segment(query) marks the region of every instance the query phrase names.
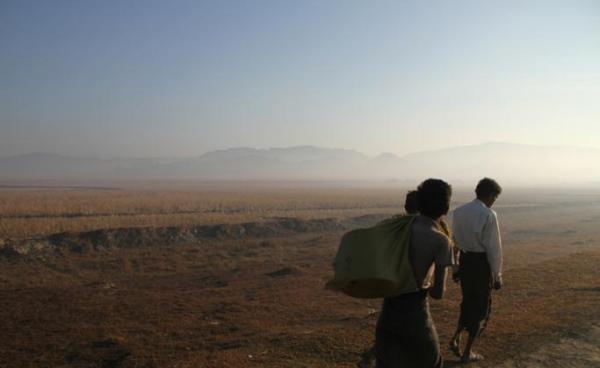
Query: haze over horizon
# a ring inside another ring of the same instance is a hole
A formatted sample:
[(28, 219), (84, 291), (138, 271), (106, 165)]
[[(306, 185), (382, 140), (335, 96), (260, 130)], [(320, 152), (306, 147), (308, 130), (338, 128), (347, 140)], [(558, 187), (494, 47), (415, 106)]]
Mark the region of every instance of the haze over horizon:
[(26, 152), (14, 155), (0, 156), (0, 158), (12, 158), (16, 157), (37, 155), (44, 156), (57, 156), (77, 158), (89, 158), (105, 160), (120, 159), (185, 159), (204, 156), (210, 154), (242, 150), (248, 150), (262, 152), (277, 150), (312, 149), (320, 150), (343, 151), (352, 152), (362, 155), (366, 158), (377, 158), (381, 156), (392, 155), (400, 158), (410, 156), (430, 153), (441, 152), (448, 150), (471, 147), (479, 147), (492, 145), (512, 147), (533, 147), (541, 149), (569, 149), (598, 150), (600, 153), (600, 146), (596, 146), (586, 145), (582, 146), (572, 145), (531, 145), (511, 142), (489, 141), (461, 146), (445, 146), (437, 148), (427, 149), (399, 154), (387, 151), (383, 151), (372, 154), (367, 154), (351, 147), (339, 147), (319, 146), (312, 144), (302, 144), (291, 146), (258, 147), (246, 146), (224, 147), (214, 149), (190, 156), (132, 156), (112, 155), (108, 154), (95, 156), (89, 155), (75, 155), (51, 152), (37, 151)]
[(0, 4), (0, 137), (0, 158), (37, 151), (81, 157), (194, 157), (213, 150), (234, 147), (291, 147), (301, 145), (348, 148), (373, 156), (387, 151), (401, 156), (409, 153), (499, 141), (531, 145), (600, 147), (600, 3), (592, 1), (565, 1), (484, 3), (476, 1), (438, 2), (277, 1), (247, 2), (174, 1), (30, 2), (8, 0)]
[(184, 158), (147, 158), (143, 159), (121, 158), (107, 159), (40, 154), (32, 154), (0, 158), (0, 181), (29, 181), (34, 180), (85, 181), (160, 180), (293, 181), (347, 182), (366, 181), (373, 183), (410, 182), (415, 184), (428, 177), (437, 177), (457, 183), (474, 182), (484, 176), (493, 177), (506, 184), (550, 187), (591, 185), (597, 187), (600, 183), (600, 172), (597, 168), (600, 157), (600, 149), (590, 148), (534, 146), (492, 142), (480, 145), (460, 146), (439, 150), (424, 151), (402, 156), (387, 154), (368, 156), (354, 150), (303, 146), (265, 149), (239, 148), (211, 151), (199, 156)]

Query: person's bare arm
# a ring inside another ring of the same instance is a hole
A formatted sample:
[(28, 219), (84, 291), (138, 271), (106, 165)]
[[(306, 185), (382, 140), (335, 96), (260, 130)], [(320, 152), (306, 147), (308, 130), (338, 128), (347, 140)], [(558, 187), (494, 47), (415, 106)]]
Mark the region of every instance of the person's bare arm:
[(429, 295), (435, 299), (442, 299), (445, 290), (447, 274), (447, 267), (452, 266), (454, 263), (453, 250), (452, 243), (447, 236), (442, 236), (434, 255), (435, 272), (434, 273), (434, 284), (429, 290)]
[(429, 294), (432, 298), (437, 299), (441, 299), (445, 291), (446, 280), (447, 272), (447, 267), (441, 267), (436, 265), (435, 269), (434, 278), (434, 285), (429, 290)]

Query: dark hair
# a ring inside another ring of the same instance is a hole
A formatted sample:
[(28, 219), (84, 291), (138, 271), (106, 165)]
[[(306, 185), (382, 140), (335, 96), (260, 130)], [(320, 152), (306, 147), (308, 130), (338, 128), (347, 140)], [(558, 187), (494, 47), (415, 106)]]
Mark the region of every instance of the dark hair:
[(452, 193), (452, 189), (450, 185), (444, 181), (439, 179), (427, 179), (418, 186), (418, 205), (420, 214), (436, 219), (448, 213)]
[(492, 197), (496, 197), (500, 195), (502, 191), (501, 186), (494, 180), (490, 178), (482, 178), (478, 183), (475, 190), (478, 199), (482, 199)]
[(406, 193), (404, 208), (407, 214), (415, 214), (419, 212), (418, 192), (416, 190), (412, 190)]

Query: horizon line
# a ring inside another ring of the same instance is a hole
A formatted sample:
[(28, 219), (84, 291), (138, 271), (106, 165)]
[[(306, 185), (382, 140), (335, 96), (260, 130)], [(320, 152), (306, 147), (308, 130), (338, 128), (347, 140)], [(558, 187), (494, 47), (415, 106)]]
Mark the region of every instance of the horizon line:
[(541, 148), (572, 148), (600, 150), (600, 146), (582, 145), (545, 145), (521, 143), (502, 141), (485, 141), (480, 143), (450, 146), (436, 149), (416, 151), (404, 154), (399, 154), (387, 151), (374, 155), (369, 155), (355, 149), (351, 148), (329, 147), (310, 144), (304, 144), (288, 146), (268, 147), (264, 148), (245, 146), (234, 146), (226, 148), (221, 148), (207, 151), (197, 155), (185, 156), (99, 156), (75, 155), (60, 153), (36, 151), (25, 153), (0, 156), (0, 159), (15, 158), (29, 156), (54, 156), (66, 158), (94, 159), (103, 160), (132, 159), (146, 159), (150, 160), (153, 159), (174, 160), (198, 158), (210, 153), (246, 149), (260, 151), (267, 151), (279, 149), (283, 150), (287, 149), (308, 148), (337, 151), (348, 151), (360, 154), (368, 158), (373, 159), (385, 155), (393, 155), (399, 158), (405, 157), (417, 154), (443, 151), (452, 149), (490, 145), (504, 145), (523, 146)]

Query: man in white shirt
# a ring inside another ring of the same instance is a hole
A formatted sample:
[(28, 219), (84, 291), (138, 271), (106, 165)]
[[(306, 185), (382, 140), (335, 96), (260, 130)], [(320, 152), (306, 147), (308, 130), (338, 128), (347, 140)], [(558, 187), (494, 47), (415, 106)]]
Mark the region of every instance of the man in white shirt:
[[(478, 184), (475, 191), (477, 196), (475, 200), (459, 207), (454, 210), (452, 229), (456, 247), (459, 252), (459, 269), (455, 279), (460, 280), (462, 297), (460, 316), (457, 329), (450, 345), (450, 349), (461, 358), (464, 363), (484, 359), (481, 355), (472, 351), (473, 343), (486, 326), (491, 310), (491, 289), (499, 290), (502, 286), (502, 250), (497, 215), (491, 208), (502, 190), (499, 184), (492, 179), (484, 178)], [(467, 330), (469, 337), (464, 352), (460, 354), (460, 335), (463, 330)]]

